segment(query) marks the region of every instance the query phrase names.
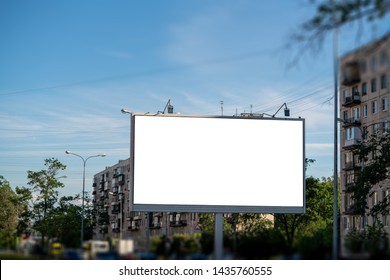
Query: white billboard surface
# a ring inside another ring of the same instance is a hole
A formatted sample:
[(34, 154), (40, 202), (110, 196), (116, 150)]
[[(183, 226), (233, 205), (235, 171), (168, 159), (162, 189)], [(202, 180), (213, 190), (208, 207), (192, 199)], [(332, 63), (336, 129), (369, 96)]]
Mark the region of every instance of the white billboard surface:
[(304, 145), (304, 119), (217, 117), (169, 115), (132, 115), (132, 175), (131, 186), (132, 194), (131, 203), (133, 211), (176, 211), (286, 213), (303, 213), (305, 204)]

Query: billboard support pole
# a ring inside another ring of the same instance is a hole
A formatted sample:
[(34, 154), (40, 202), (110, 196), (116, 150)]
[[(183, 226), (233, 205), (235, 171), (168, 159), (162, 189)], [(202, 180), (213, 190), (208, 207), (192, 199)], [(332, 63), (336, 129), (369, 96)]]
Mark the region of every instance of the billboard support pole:
[(215, 223), (214, 242), (214, 257), (216, 260), (220, 260), (223, 259), (223, 213), (215, 213)]
[(147, 212), (147, 218), (146, 235), (146, 252), (149, 252), (150, 250), (150, 225), (151, 217), (150, 212)]

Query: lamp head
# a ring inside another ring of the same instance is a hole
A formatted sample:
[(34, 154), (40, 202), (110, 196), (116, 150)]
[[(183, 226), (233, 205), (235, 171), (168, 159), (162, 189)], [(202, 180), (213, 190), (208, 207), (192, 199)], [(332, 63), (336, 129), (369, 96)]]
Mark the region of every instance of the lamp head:
[(124, 114), (126, 114), (126, 113), (130, 114), (130, 111), (126, 109), (123, 108), (122, 110), (121, 108), (121, 112)]
[(287, 106), (284, 110), (284, 113), (285, 117), (289, 117), (290, 115), (290, 109), (287, 108)]
[(70, 154), (70, 151), (68, 150), (65, 151), (66, 154)]

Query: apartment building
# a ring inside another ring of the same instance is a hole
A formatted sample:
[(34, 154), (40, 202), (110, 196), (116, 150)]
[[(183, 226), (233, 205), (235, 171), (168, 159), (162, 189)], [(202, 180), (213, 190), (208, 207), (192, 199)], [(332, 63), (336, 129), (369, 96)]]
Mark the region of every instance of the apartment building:
[(153, 237), (162, 236), (164, 235), (171, 239), (175, 234), (183, 234), (192, 236), (200, 230), (198, 213), (160, 212), (133, 212), (129, 210), (130, 186), (130, 159), (126, 160), (121, 160), (116, 164), (94, 175), (93, 184), (93, 197), (94, 217), (93, 238), (98, 240), (133, 239), (137, 250), (145, 250)]
[[(371, 133), (385, 132), (390, 129), (390, 111), (389, 107), (390, 95), (389, 81), (390, 77), (390, 33), (381, 38), (342, 56), (340, 60), (340, 116), (341, 120), (340, 129), (340, 181), (341, 197), (340, 220), (340, 250), (341, 256), (347, 257), (351, 254), (345, 247), (345, 236), (353, 229), (361, 230), (368, 225), (372, 225), (374, 221), (372, 216), (368, 215), (370, 208), (389, 195), (390, 185), (389, 179), (375, 186), (367, 198), (368, 209), (365, 215), (360, 215), (355, 212), (354, 201), (350, 188), (355, 182), (356, 176), (364, 167), (365, 163), (359, 160), (356, 154), (356, 150), (361, 142)], [(383, 215), (378, 217), (390, 236), (390, 215)]]

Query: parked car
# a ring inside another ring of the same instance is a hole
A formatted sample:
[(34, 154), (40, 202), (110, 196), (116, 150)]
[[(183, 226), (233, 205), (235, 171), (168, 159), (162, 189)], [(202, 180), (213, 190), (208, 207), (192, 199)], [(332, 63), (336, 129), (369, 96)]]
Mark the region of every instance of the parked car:
[(81, 260), (81, 252), (76, 249), (69, 248), (65, 248), (62, 253), (61, 255), (61, 259), (64, 260)]
[(113, 251), (107, 251), (105, 252), (97, 252), (95, 256), (95, 260), (118, 260), (119, 258), (119, 254), (117, 252)]

